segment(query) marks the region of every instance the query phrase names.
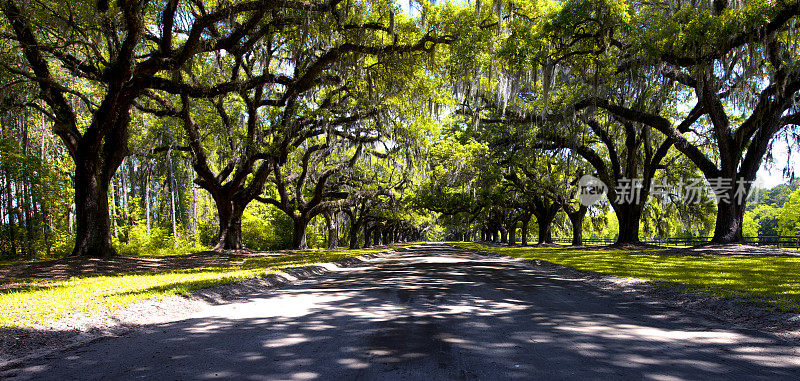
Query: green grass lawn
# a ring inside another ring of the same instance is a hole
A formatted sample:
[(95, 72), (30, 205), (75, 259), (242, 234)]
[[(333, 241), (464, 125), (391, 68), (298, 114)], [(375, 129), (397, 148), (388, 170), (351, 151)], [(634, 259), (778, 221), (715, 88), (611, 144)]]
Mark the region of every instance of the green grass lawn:
[(62, 281), (43, 281), (39, 279), (13, 279), (14, 284), (23, 286), (12, 291), (0, 292), (0, 327), (24, 326), (39, 323), (44, 323), (78, 313), (107, 313), (136, 302), (151, 298), (162, 298), (174, 295), (188, 295), (197, 290), (238, 282), (247, 279), (280, 272), (289, 268), (331, 262), (352, 257), (417, 245), (411, 244), (387, 248), (312, 252), (276, 257), (257, 257), (225, 266), (200, 268), (185, 270), (99, 276), (76, 277)]
[(545, 260), (557, 264), (581, 270), (634, 278), (683, 284), (693, 288), (725, 295), (747, 296), (777, 307), (785, 311), (800, 311), (800, 258), (788, 257), (720, 256), (716, 257), (702, 256), (675, 256), (652, 254), (640, 251), (544, 248), (528, 247), (502, 247), (465, 243), (449, 243), (455, 246), (507, 255), (520, 258)]

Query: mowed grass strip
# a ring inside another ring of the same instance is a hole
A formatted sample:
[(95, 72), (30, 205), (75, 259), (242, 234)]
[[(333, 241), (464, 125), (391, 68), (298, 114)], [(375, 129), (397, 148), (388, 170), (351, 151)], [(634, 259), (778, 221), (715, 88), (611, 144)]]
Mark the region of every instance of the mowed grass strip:
[(691, 288), (728, 296), (744, 296), (764, 302), (785, 311), (800, 311), (800, 258), (794, 257), (716, 256), (679, 256), (650, 254), (640, 251), (521, 247), (501, 247), (467, 243), (454, 243), (453, 246), (507, 255), (520, 258), (539, 259), (580, 270), (648, 280), (684, 284)]
[(45, 323), (79, 313), (92, 314), (107, 313), (139, 301), (152, 298), (161, 298), (177, 295), (188, 295), (197, 290), (238, 282), (251, 278), (277, 273), (290, 268), (332, 262), (348, 258), (414, 246), (408, 245), (369, 249), (312, 252), (281, 256), (249, 258), (242, 262), (224, 266), (160, 272), (151, 272), (98, 276), (76, 277), (62, 281), (43, 281), (39, 279), (12, 279), (14, 290), (0, 292), (0, 327), (14, 327)]

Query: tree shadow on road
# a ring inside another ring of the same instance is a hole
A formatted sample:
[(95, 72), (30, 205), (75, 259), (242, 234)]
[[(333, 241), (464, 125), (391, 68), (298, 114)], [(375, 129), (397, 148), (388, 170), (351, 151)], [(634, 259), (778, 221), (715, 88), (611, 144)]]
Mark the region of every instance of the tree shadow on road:
[[(253, 296), (247, 303), (225, 305), (209, 310), (209, 314), (167, 324), (150, 325), (122, 338), (107, 339), (79, 348), (49, 356), (0, 373), (0, 378), (14, 377), (43, 379), (96, 378), (204, 379), (211, 378), (262, 379), (387, 379), (630, 378), (718, 379), (735, 377), (795, 379), (800, 371), (796, 345), (759, 332), (732, 329), (668, 307), (612, 295), (580, 282), (566, 279), (501, 258), (482, 257), (443, 245), (408, 249), (375, 266), (368, 266), (351, 272), (326, 274), (312, 280)], [(421, 258), (420, 251), (434, 255)]]

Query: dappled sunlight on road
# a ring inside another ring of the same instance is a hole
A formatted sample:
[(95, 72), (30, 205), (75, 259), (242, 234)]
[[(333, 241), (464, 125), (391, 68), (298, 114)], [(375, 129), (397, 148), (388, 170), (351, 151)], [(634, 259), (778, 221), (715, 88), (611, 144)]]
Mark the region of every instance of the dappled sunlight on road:
[(800, 356), (795, 345), (761, 333), (731, 329), (702, 318), (656, 304), (610, 295), (579, 281), (570, 280), (502, 258), (483, 257), (444, 246), (428, 246), (406, 250), (387, 258), (373, 259), (360, 269), (343, 269), (250, 297), (243, 302), (216, 306), (181, 321), (145, 327), (140, 333), (99, 342), (73, 351), (62, 357), (42, 360), (0, 374), (31, 378), (69, 378), (95, 374), (110, 378), (200, 379), (213, 378), (267, 379), (378, 379), (385, 378), (432, 379), (565, 378), (709, 379), (745, 376), (794, 379), (800, 370)]

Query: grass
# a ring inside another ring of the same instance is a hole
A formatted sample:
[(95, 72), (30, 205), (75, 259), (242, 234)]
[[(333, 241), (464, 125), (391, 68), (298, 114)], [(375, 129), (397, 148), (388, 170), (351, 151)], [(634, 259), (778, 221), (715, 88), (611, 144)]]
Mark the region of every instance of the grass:
[[(175, 295), (188, 295), (197, 290), (233, 283), (269, 274), (279, 273), (284, 269), (336, 261), (347, 258), (390, 250), (389, 248), (313, 252), (275, 257), (257, 257), (223, 266), (172, 271), (122, 274), (103, 276), (74, 277), (63, 281), (32, 279), (16, 279), (12, 281), (21, 288), (0, 293), (0, 327), (13, 327), (44, 323), (80, 313), (89, 314), (99, 314), (112, 312), (117, 309), (149, 298), (163, 298)], [(396, 246), (390, 249), (414, 246), (414, 244)]]
[(574, 268), (580, 270), (648, 280), (682, 284), (696, 290), (701, 290), (727, 296), (745, 296), (774, 306), (784, 311), (800, 311), (800, 258), (794, 257), (716, 256), (675, 256), (654, 254), (643, 251), (574, 249), (524, 247), (501, 247), (464, 243), (450, 243), (455, 246), (507, 255), (520, 258), (545, 260), (557, 264)]

